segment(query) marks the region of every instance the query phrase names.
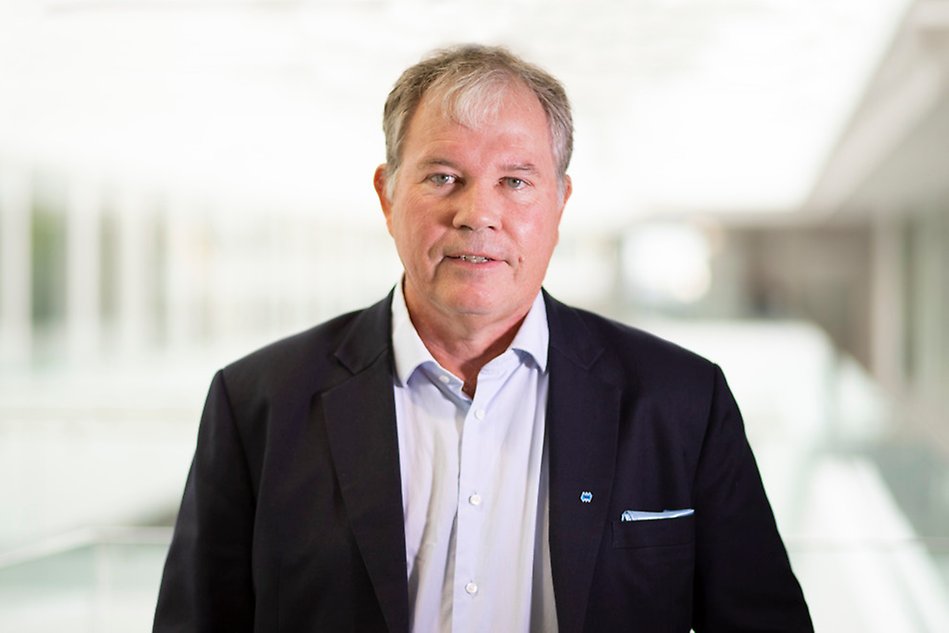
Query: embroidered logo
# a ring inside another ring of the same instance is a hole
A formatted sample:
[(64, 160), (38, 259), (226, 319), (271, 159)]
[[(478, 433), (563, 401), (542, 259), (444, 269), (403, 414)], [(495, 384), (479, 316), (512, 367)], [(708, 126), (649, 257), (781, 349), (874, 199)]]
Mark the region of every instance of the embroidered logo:
[(583, 503), (590, 503), (593, 497), (592, 492), (586, 491), (582, 491), (580, 495), (580, 501)]

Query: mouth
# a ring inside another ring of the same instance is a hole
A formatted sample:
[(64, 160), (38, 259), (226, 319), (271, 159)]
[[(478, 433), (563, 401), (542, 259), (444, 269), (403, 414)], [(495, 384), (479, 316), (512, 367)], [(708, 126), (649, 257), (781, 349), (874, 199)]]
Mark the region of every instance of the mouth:
[(456, 256), (452, 256), (449, 258), (460, 260), (469, 263), (480, 264), (497, 261), (489, 257), (481, 255), (469, 254), (463, 254)]

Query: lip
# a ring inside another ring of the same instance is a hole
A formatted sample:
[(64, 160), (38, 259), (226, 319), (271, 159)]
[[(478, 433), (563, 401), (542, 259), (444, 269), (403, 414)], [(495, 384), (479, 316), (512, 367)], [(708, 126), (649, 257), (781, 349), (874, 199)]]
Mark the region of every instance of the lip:
[(499, 262), (503, 260), (486, 253), (478, 252), (458, 252), (456, 253), (451, 253), (446, 255), (447, 258), (457, 262), (475, 265), (482, 265)]

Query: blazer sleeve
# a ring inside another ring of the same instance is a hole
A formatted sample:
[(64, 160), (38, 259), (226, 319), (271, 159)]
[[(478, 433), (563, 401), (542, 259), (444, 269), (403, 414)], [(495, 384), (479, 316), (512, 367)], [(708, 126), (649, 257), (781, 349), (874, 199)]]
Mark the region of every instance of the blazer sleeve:
[(254, 589), (251, 570), (251, 552), (255, 503), (247, 462), (235, 423), (222, 372), (218, 372), (212, 382), (200, 423), (195, 454), (189, 473), (161, 583), (153, 627), (155, 633), (241, 632), (254, 630)]
[(715, 366), (715, 384), (708, 425), (697, 467), (694, 495), (696, 526), (696, 564), (694, 594), (693, 627), (696, 633), (731, 632), (812, 632), (813, 627), (802, 591), (791, 569), (784, 545), (778, 532), (744, 428), (738, 408), (720, 369)]

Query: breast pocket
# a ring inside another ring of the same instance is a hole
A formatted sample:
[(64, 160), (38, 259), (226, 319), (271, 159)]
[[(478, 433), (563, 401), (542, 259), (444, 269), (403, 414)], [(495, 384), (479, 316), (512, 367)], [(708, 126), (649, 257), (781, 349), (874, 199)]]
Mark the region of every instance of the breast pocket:
[(695, 539), (695, 526), (694, 515), (675, 518), (635, 521), (613, 521), (612, 526), (612, 547), (617, 548), (647, 548), (692, 545)]

